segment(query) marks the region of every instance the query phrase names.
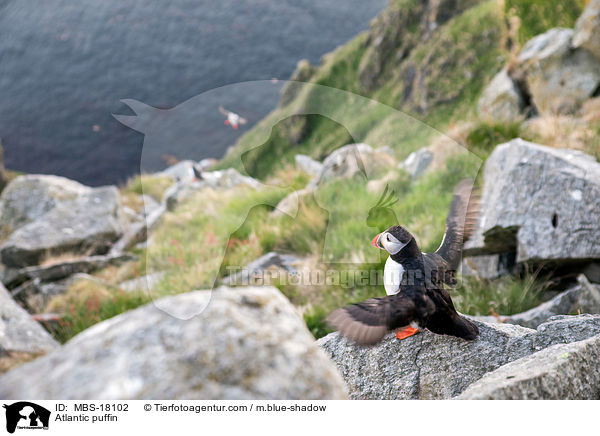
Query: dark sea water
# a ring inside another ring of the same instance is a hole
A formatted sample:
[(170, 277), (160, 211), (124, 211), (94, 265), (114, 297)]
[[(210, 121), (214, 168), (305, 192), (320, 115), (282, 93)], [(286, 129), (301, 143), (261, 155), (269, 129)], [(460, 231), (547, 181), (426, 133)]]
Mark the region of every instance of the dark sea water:
[[(118, 122), (111, 114), (133, 114), (120, 100), (130, 98), (161, 109), (172, 108), (199, 94), (236, 82), (276, 78), (287, 79), (303, 57), (317, 64), (321, 56), (368, 27), (369, 21), (386, 6), (387, 0), (262, 0), (0, 0), (0, 137), (3, 143), (6, 168), (28, 172), (58, 174), (93, 185), (117, 183), (140, 171), (140, 157), (144, 136)], [(270, 89), (261, 85), (249, 96), (247, 86), (243, 94), (237, 94), (235, 85), (208, 94), (194, 120), (203, 126), (196, 146), (191, 148), (174, 140), (164, 144), (164, 153), (184, 158), (220, 157), (252, 123), (261, 119), (276, 105), (281, 82)], [(237, 131), (225, 127), (217, 109), (220, 104), (245, 116), (250, 123)], [(143, 170), (159, 169), (165, 164), (159, 158)]]

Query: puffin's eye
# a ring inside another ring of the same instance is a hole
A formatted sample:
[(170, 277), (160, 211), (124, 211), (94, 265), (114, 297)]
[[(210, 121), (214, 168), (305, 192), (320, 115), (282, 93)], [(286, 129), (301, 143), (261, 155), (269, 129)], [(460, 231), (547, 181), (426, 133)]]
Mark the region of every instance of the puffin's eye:
[(386, 235), (386, 240), (389, 242), (391, 242), (391, 239), (389, 234)]

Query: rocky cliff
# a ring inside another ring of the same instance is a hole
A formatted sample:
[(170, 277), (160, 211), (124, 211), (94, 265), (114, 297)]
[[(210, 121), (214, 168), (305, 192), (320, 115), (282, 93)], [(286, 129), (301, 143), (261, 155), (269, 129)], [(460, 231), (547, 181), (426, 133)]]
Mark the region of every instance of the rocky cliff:
[[(427, 0), (397, 0), (373, 22), (370, 30), (327, 56), (318, 67), (302, 61), (292, 79), (353, 92), (329, 103), (328, 110), (349, 126), (309, 112), (321, 95), (313, 89), (286, 83), (278, 108), (238, 143), (221, 163), (182, 161), (159, 173), (141, 175), (126, 186), (92, 188), (52, 175), (23, 175), (9, 182), (0, 199), (1, 274), (0, 371), (15, 367), (0, 377), (0, 397), (68, 398), (331, 399), (353, 398), (385, 399), (599, 398), (597, 352), (600, 330), (599, 171), (597, 138), (599, 114), (596, 39), (600, 0), (592, 0), (583, 14), (583, 1), (575, 1), (558, 17), (544, 3), (528, 10), (523, 1)], [(399, 221), (414, 233), (423, 251), (434, 250), (441, 241), (453, 186), (469, 175), (483, 191), (473, 236), (465, 246), (461, 280), (452, 295), (458, 308), (476, 321), (482, 334), (473, 343), (424, 331), (400, 342), (391, 335), (373, 348), (361, 348), (329, 330), (322, 319), (334, 308), (384, 293), (380, 284), (341, 280), (353, 273), (380, 271), (384, 262), (368, 243), (373, 235)], [(266, 142), (255, 144), (265, 126), (274, 126)], [(304, 115), (282, 117), (291, 108), (304, 110)], [(430, 127), (398, 111), (404, 111), (434, 125)], [(330, 273), (334, 280), (316, 280)]]

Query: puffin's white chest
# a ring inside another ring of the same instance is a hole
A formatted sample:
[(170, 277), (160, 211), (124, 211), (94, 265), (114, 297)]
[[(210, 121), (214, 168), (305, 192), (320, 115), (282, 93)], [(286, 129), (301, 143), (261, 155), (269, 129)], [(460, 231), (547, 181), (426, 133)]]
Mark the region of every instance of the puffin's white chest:
[(403, 266), (395, 261), (390, 256), (387, 260), (384, 269), (384, 287), (386, 291), (387, 295), (392, 295), (398, 293), (400, 288), (404, 272)]

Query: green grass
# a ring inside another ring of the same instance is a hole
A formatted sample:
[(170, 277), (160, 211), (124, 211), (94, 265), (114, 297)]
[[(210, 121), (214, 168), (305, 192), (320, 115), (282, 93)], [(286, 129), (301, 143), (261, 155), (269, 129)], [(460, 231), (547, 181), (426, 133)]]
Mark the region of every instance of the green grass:
[(510, 141), (512, 139), (519, 137), (520, 133), (520, 123), (497, 123), (479, 122), (468, 132), (466, 139), (466, 144), (469, 150), (485, 160), (497, 145)]
[[(364, 179), (333, 180), (320, 187), (313, 196), (304, 197), (296, 218), (272, 216), (271, 211), (287, 192), (274, 187), (258, 191), (241, 187), (226, 191), (205, 190), (183, 202), (175, 211), (168, 213), (153, 235), (153, 243), (148, 247), (144, 261), (126, 271), (104, 271), (98, 274), (105, 284), (89, 281), (77, 282), (65, 295), (54, 298), (48, 310), (67, 314), (62, 329), (55, 335), (63, 342), (93, 324), (163, 296), (213, 287), (215, 278), (226, 276), (228, 266), (241, 267), (269, 251), (288, 252), (309, 258), (311, 271), (322, 271), (329, 281), (309, 284), (288, 282), (274, 283), (302, 313), (309, 329), (317, 338), (330, 331), (323, 319), (334, 309), (375, 296), (385, 295), (381, 284), (356, 281), (361, 273), (382, 272), (385, 256), (370, 246), (371, 238), (382, 229), (399, 222), (413, 233), (423, 251), (434, 251), (439, 244), (445, 229), (445, 220), (454, 186), (464, 177), (472, 177), (478, 171), (480, 162), (471, 155), (459, 155), (448, 160), (446, 169), (429, 174), (412, 183), (402, 172), (388, 184), (400, 200), (383, 213), (374, 213), (373, 208), (382, 193), (368, 193)], [(489, 313), (490, 300), (498, 312), (507, 314), (529, 308), (535, 301), (536, 293), (515, 280), (509, 283), (469, 283), (460, 288), (456, 298), (460, 309), (468, 313)], [(149, 295), (121, 292), (116, 285), (128, 277), (161, 271), (166, 274)], [(301, 188), (308, 177), (289, 170), (281, 173), (294, 188)]]
[(475, 315), (490, 315), (495, 314), (510, 315), (522, 312), (537, 306), (543, 302), (543, 293), (548, 288), (548, 283), (538, 278), (536, 274), (528, 274), (523, 278), (508, 276), (491, 281), (477, 278), (465, 277), (451, 294), (457, 308), (460, 312)]
[(543, 0), (505, 0), (505, 11), (508, 17), (518, 17), (520, 24), (518, 31), (518, 43), (523, 46), (527, 41), (535, 36), (555, 27), (561, 27), (572, 28), (585, 7), (586, 0), (553, 1)]
[[(103, 271), (105, 285), (89, 282), (75, 286), (50, 306), (67, 314), (65, 330), (57, 336), (63, 341), (90, 325), (159, 297), (213, 286), (231, 266), (240, 267), (270, 251), (289, 252), (305, 258), (310, 270), (331, 274), (332, 282), (309, 285), (275, 283), (303, 315), (308, 327), (316, 338), (330, 331), (323, 321), (329, 312), (341, 306), (384, 294), (383, 286), (346, 281), (348, 274), (382, 269), (385, 257), (369, 245), (374, 234), (398, 221), (413, 233), (423, 251), (435, 251), (443, 236), (447, 211), (454, 186), (464, 177), (476, 177), (482, 159), (488, 156), (494, 146), (518, 136), (520, 124), (492, 124), (480, 122), (469, 130), (464, 143), (473, 152), (448, 159), (446, 167), (412, 182), (401, 172), (388, 184), (400, 201), (385, 210), (372, 209), (382, 193), (367, 192), (365, 179), (333, 180), (320, 187), (317, 192), (302, 199), (297, 217), (273, 216), (272, 209), (289, 191), (304, 188), (310, 177), (294, 169), (294, 155), (301, 153), (321, 160), (338, 148), (351, 142), (366, 142), (375, 148), (388, 144), (399, 159), (417, 149), (429, 145), (431, 140), (454, 124), (475, 118), (475, 104), (483, 88), (508, 60), (506, 17), (519, 16), (518, 40), (521, 44), (534, 35), (556, 25), (571, 27), (583, 7), (583, 0), (561, 3), (527, 0), (506, 0), (504, 11), (496, 0), (481, 1), (461, 0), (459, 6), (475, 5), (439, 26), (428, 38), (421, 38), (414, 20), (402, 27), (402, 19), (417, 13), (423, 2), (415, 0), (394, 0), (376, 26), (383, 26), (384, 52), (379, 53), (367, 31), (325, 56), (321, 64), (311, 69), (310, 86), (290, 90), (291, 98), (246, 133), (215, 169), (232, 167), (266, 181), (272, 186), (259, 192), (241, 187), (226, 191), (203, 190), (185, 201), (175, 211), (167, 213), (152, 236), (152, 243), (132, 270), (121, 273)], [(469, 314), (512, 313), (523, 311), (540, 302), (544, 284), (528, 276), (523, 279), (511, 277), (492, 282), (472, 279), (464, 280), (453, 295), (459, 310)], [(160, 201), (172, 180), (144, 174), (130, 181), (123, 191), (125, 201), (136, 206), (136, 195), (144, 193)], [(166, 273), (150, 295), (126, 294), (117, 288), (118, 280), (158, 271)], [(359, 78), (361, 69), (376, 59), (383, 59), (376, 85), (366, 91)], [(397, 57), (399, 47), (389, 47), (388, 42), (415, 45), (405, 57)], [(411, 70), (418, 79), (412, 87), (406, 87)], [(334, 92), (341, 89), (353, 94)]]
[(162, 201), (163, 195), (169, 187), (173, 185), (173, 179), (167, 176), (162, 176), (150, 174), (141, 174), (128, 181), (123, 191), (126, 193), (132, 193), (140, 195), (147, 195), (153, 198), (158, 202)]
[(58, 313), (64, 315), (56, 330), (52, 332), (57, 340), (63, 344), (77, 334), (97, 323), (147, 303), (152, 300), (143, 293), (135, 292), (129, 293), (112, 286), (108, 286), (91, 280), (79, 280), (70, 287), (65, 294), (54, 297), (50, 302), (46, 310), (52, 313)]
[[(264, 178), (278, 169), (292, 163), (295, 154), (302, 153), (321, 160), (335, 149), (352, 142), (365, 142), (375, 147), (389, 144), (400, 158), (425, 145), (453, 122), (459, 122), (475, 114), (474, 105), (483, 87), (501, 67), (507, 56), (500, 45), (503, 26), (502, 14), (494, 0), (480, 3), (445, 23), (430, 39), (418, 43), (409, 56), (399, 65), (393, 65), (383, 76), (383, 82), (369, 93), (360, 89), (357, 66), (365, 55), (366, 34), (362, 34), (327, 56), (311, 77), (310, 82), (355, 93), (357, 97), (335, 95), (322, 88), (305, 88), (300, 90), (292, 101), (284, 107), (279, 107), (264, 120), (240, 138), (237, 145), (219, 164), (219, 168), (234, 167), (256, 177)], [(276, 123), (283, 114), (293, 114), (295, 109), (305, 109), (312, 107), (326, 108), (325, 112), (334, 115), (343, 115), (344, 125), (322, 115), (295, 116)], [(421, 84), (413, 87), (413, 97), (405, 101), (402, 97), (405, 86), (404, 71), (411, 66), (417, 68), (422, 78)], [(265, 142), (259, 139), (266, 128), (271, 130)], [(358, 96), (364, 96), (382, 104), (376, 105)], [(415, 8), (419, 2), (408, 2)]]

